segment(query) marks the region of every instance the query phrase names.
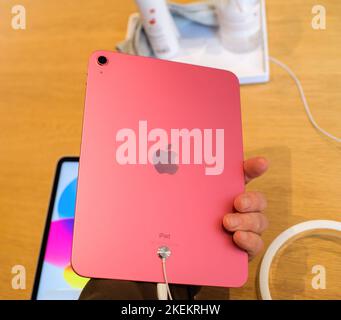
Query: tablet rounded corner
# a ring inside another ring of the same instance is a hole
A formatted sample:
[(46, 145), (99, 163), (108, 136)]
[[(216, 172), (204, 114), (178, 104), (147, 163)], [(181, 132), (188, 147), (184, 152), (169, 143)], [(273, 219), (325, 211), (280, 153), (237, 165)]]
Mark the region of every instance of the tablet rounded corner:
[(85, 277), (87, 278), (89, 277), (84, 270), (83, 271), (81, 267), (78, 263), (76, 257), (75, 259), (73, 252), (71, 256), (70, 262), (72, 269), (77, 275), (81, 277)]

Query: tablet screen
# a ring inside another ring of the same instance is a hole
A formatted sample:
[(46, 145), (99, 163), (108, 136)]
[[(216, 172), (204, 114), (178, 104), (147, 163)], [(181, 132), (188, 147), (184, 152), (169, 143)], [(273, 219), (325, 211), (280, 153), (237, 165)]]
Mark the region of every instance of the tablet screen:
[(47, 222), (38, 269), (36, 277), (33, 298), (40, 300), (62, 299), (67, 300), (78, 299), (83, 288), (89, 279), (76, 275), (70, 265), (74, 216), (76, 195), (78, 168), (78, 162), (76, 157), (74, 160), (62, 160), (59, 164), (57, 170), (54, 187), (51, 198), (51, 202)]

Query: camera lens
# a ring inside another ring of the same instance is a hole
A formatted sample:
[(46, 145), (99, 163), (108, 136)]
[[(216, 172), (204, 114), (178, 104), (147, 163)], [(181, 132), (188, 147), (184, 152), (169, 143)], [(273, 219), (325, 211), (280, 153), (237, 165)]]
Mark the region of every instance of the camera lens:
[(108, 59), (104, 56), (99, 56), (98, 59), (98, 64), (101, 65), (105, 65), (108, 61)]

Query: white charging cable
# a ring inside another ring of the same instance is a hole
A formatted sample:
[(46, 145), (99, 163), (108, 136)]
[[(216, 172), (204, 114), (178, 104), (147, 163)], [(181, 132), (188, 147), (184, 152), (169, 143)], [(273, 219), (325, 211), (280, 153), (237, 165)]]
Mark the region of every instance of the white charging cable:
[(287, 72), (295, 82), (299, 91), (305, 110), (308, 117), (313, 126), (321, 133), (331, 139), (339, 143), (341, 142), (341, 138), (336, 137), (319, 126), (315, 120), (312, 114), (308, 103), (301, 83), (300, 81), (295, 74), (287, 65), (275, 58), (269, 56), (269, 60), (279, 66)]
[(162, 258), (162, 262), (163, 274), (164, 278), (167, 291), (168, 295), (170, 300), (173, 300), (170, 290), (168, 281), (167, 277), (166, 266), (166, 258)]
[(170, 256), (171, 252), (169, 248), (165, 246), (161, 246), (163, 247), (159, 247), (157, 253), (162, 262), (162, 268), (164, 280), (165, 283), (158, 283), (157, 286), (157, 295), (159, 300), (168, 300), (168, 296), (170, 300), (173, 300), (170, 290), (170, 289), (167, 276), (166, 267), (166, 259)]

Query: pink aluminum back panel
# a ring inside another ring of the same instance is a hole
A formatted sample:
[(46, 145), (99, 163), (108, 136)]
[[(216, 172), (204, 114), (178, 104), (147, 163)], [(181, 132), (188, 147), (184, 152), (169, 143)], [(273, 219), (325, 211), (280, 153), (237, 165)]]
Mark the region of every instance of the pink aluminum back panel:
[[(167, 245), (173, 253), (167, 260), (167, 273), (169, 283), (232, 287), (241, 286), (246, 281), (248, 265), (247, 254), (235, 246), (230, 235), (222, 228), (222, 220), (225, 213), (232, 211), (234, 197), (244, 190), (242, 136), (238, 78), (230, 72), (209, 68), (105, 51), (97, 51), (90, 56), (81, 150), (72, 257), (72, 266), (78, 274), (88, 277), (157, 282), (164, 282), (161, 261), (156, 252), (159, 246)], [(156, 128), (166, 129), (169, 135), (172, 128), (224, 129), (224, 146), (225, 150), (224, 171), (219, 175), (205, 175), (205, 164), (180, 164), (175, 174), (160, 174), (152, 164), (120, 165), (116, 160), (117, 143), (115, 138), (118, 131), (123, 128), (135, 129), (138, 141), (138, 125), (141, 120), (147, 120), (149, 130)], [(99, 55), (108, 57), (108, 64), (101, 66), (96, 62)]]

